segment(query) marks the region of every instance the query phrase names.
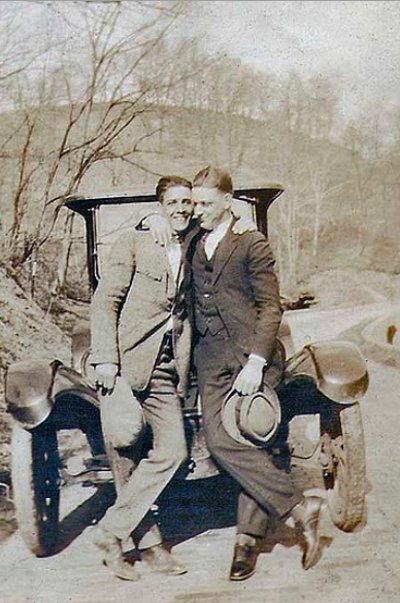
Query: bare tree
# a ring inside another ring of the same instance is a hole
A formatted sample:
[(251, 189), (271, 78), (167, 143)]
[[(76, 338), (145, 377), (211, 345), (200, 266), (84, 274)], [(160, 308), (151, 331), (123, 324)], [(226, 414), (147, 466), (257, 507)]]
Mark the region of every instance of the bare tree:
[[(167, 42), (168, 32), (181, 14), (182, 3), (154, 3), (149, 8), (141, 2), (118, 2), (101, 6), (78, 3), (72, 16), (65, 5), (61, 7), (75, 46), (74, 54), (67, 53), (72, 41), (65, 42), (64, 47), (52, 45), (52, 61), (43, 63), (41, 71), (34, 74), (34, 88), (31, 79), (10, 78), (15, 107), (19, 109), (14, 135), (9, 138), (7, 149), (17, 158), (17, 175), (13, 195), (13, 218), (8, 234), (15, 263), (31, 260), (33, 267), (38, 254), (56, 228), (65, 196), (76, 192), (83, 181), (97, 164), (119, 162), (144, 170), (149, 169), (135, 159), (135, 155), (143, 149), (159, 128), (147, 117), (156, 114), (162, 98), (167, 99), (170, 90), (181, 83), (185, 77), (184, 71), (175, 74), (171, 68), (174, 57), (181, 51)], [(62, 287), (66, 272), (69, 253), (60, 253), (53, 292)], [(70, 226), (60, 225), (66, 251), (72, 230)], [(35, 219), (26, 226), (22, 242), (21, 231), (23, 220), (29, 216)], [(137, 25), (127, 28), (127, 23)]]

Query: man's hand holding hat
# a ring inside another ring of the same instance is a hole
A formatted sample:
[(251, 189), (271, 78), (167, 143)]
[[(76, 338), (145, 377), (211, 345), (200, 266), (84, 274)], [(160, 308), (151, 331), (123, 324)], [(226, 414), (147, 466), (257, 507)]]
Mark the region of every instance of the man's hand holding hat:
[(233, 385), (233, 389), (243, 395), (252, 395), (258, 391), (262, 382), (263, 376), (263, 372), (266, 362), (261, 356), (250, 354), (247, 364), (242, 369), (238, 375)]
[(96, 389), (103, 395), (111, 394), (114, 389), (119, 368), (117, 364), (111, 363), (102, 363), (94, 366), (95, 378)]

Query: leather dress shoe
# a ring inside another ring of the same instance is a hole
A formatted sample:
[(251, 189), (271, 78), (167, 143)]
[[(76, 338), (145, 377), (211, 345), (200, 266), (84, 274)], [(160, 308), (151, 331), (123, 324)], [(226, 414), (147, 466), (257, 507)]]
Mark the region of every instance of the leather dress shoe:
[(142, 550), (141, 553), (141, 559), (146, 562), (153, 571), (169, 575), (181, 575), (187, 572), (187, 570), (185, 566), (177, 561), (175, 557), (161, 544)]
[(256, 572), (257, 553), (256, 546), (248, 544), (235, 544), (234, 553), (229, 576), (230, 580), (235, 581), (244, 580), (251, 577)]
[(103, 552), (103, 564), (117, 577), (123, 580), (135, 581), (139, 580), (140, 576), (133, 566), (123, 558), (122, 541), (109, 532), (100, 527), (98, 527), (95, 532), (93, 539), (93, 544)]
[(321, 498), (313, 496), (314, 497), (307, 497), (300, 506), (302, 507), (302, 517), (297, 523), (301, 529), (303, 534), (305, 547), (302, 559), (302, 565), (305, 570), (309, 569), (315, 565), (319, 559), (320, 539), (318, 531), (318, 527), (322, 502)]

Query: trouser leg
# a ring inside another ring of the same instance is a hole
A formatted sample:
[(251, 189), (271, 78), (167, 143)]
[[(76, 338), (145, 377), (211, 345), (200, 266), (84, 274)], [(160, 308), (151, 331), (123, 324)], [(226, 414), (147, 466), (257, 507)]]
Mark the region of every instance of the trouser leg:
[[(138, 465), (138, 456), (139, 450), (132, 446), (123, 453), (118, 449), (113, 447), (110, 441), (106, 441), (107, 451), (113, 471), (115, 488), (118, 495), (129, 480), (132, 473)], [(149, 511), (132, 534), (134, 541), (140, 549), (147, 548), (162, 544), (162, 536), (153, 513)]]
[(203, 413), (203, 417), (206, 439), (209, 450), (222, 467), (234, 477), (251, 498), (255, 500), (268, 514), (275, 514), (281, 517), (289, 513), (294, 506), (302, 499), (302, 494), (295, 489), (290, 474), (277, 468), (266, 450), (249, 446), (238, 442), (229, 436), (222, 425), (221, 410), (224, 399), (231, 389), (235, 377), (240, 367), (232, 352), (229, 342), (222, 339), (215, 338), (197, 345), (195, 354)]
[(247, 534), (256, 537), (264, 537), (266, 533), (268, 522), (268, 513), (261, 507), (259, 503), (252, 498), (244, 489), (240, 494), (238, 499), (237, 522), (237, 534)]
[(181, 403), (176, 391), (176, 370), (174, 360), (170, 358), (158, 363), (153, 373), (149, 388), (149, 394), (143, 402), (143, 407), (147, 422), (151, 427), (153, 434), (153, 447), (148, 456), (141, 460), (126, 484), (121, 488), (114, 505), (108, 510), (101, 523), (103, 528), (111, 532), (120, 539), (126, 539), (139, 524), (174, 475), (179, 467), (187, 458), (187, 452), (183, 422)]
[(163, 542), (163, 538), (155, 517), (152, 511), (149, 511), (145, 518), (140, 522), (139, 526), (135, 529), (133, 534), (133, 538), (139, 549), (144, 549), (156, 546)]

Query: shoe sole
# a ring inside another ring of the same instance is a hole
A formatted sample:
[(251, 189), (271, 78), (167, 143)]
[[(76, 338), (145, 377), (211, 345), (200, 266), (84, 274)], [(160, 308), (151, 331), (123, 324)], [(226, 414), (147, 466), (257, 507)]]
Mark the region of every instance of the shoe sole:
[(164, 575), (170, 575), (174, 576), (183, 575), (189, 572), (187, 571), (189, 570), (184, 569), (186, 570), (173, 571), (161, 572), (159, 573), (164, 573)]
[(304, 570), (306, 571), (310, 569), (316, 565), (320, 559), (320, 553), (319, 555), (320, 545), (320, 541), (318, 538), (318, 544), (315, 550), (315, 551), (311, 557), (310, 556), (306, 565), (303, 561), (302, 565)]
[(121, 580), (134, 582), (139, 581), (141, 575), (137, 573), (136, 575), (130, 576), (124, 575), (126, 574), (119, 573), (110, 567), (104, 559), (103, 561), (103, 565), (117, 578)]
[(166, 570), (154, 568), (149, 565), (148, 564), (149, 569), (154, 573), (156, 573), (160, 575), (172, 575), (170, 576), (177, 575), (183, 575), (189, 572), (187, 569), (175, 570)]
[(231, 576), (229, 577), (230, 581), (243, 581), (253, 576), (256, 572), (256, 568), (253, 569), (251, 573), (247, 574), (244, 576)]
[(322, 503), (321, 503), (318, 510), (318, 514), (316, 518), (316, 528), (315, 528), (317, 536), (317, 544), (315, 548), (314, 552), (308, 559), (307, 563), (306, 565), (303, 560), (302, 564), (303, 568), (306, 571), (310, 569), (316, 565), (320, 559), (320, 553), (319, 555), (320, 547), (320, 538), (319, 534), (320, 516), (321, 511)]

